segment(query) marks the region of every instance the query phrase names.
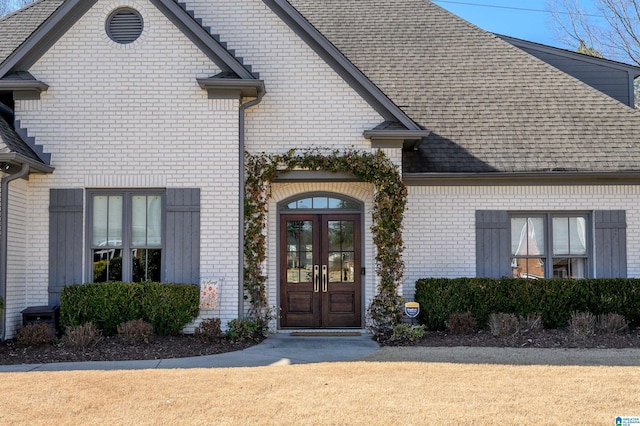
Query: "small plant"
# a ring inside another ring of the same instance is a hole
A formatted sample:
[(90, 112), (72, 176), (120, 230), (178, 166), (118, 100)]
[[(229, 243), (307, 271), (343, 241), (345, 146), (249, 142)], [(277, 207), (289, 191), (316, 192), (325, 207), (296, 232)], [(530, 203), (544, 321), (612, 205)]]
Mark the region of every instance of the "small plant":
[(399, 324), (393, 328), (393, 332), (390, 338), (391, 341), (405, 343), (409, 342), (413, 342), (418, 339), (424, 337), (426, 331), (426, 327), (422, 325)]
[(216, 342), (220, 340), (223, 336), (221, 328), (221, 320), (218, 318), (208, 318), (210, 319), (205, 319), (196, 327), (195, 331), (195, 335), (202, 340), (206, 342)]
[(607, 314), (601, 314), (597, 316), (596, 323), (596, 328), (598, 332), (605, 334), (619, 334), (623, 333), (628, 330), (629, 322), (622, 315), (615, 313), (609, 313)]
[(257, 340), (260, 336), (258, 324), (254, 321), (249, 319), (234, 319), (228, 323), (228, 328), (226, 333), (226, 337), (230, 340), (234, 341), (253, 340)]
[(475, 318), (471, 312), (462, 312), (464, 313), (457, 312), (449, 315), (448, 319), (445, 323), (448, 332), (455, 335), (470, 334), (475, 330), (477, 322)]
[(525, 316), (519, 316), (519, 327), (520, 331), (525, 332), (537, 332), (543, 329), (543, 322), (542, 317), (540, 313), (530, 313)]
[(517, 317), (513, 314), (505, 313), (492, 313), (489, 317), (489, 327), (491, 334), (495, 337), (503, 337), (515, 335), (519, 330), (519, 321)]
[(592, 313), (588, 312), (576, 312), (571, 312), (568, 328), (571, 333), (575, 336), (580, 337), (590, 336), (595, 334), (596, 321), (596, 317)]
[(16, 338), (17, 344), (21, 346), (34, 346), (54, 343), (55, 333), (52, 326), (50, 324), (42, 323), (32, 323), (20, 328), (17, 333)]
[(117, 330), (118, 334), (123, 341), (128, 344), (133, 345), (149, 344), (153, 335), (152, 325), (140, 319), (138, 320), (131, 320), (118, 325)]
[(102, 333), (91, 322), (80, 325), (67, 327), (65, 334), (61, 339), (63, 344), (75, 350), (82, 350), (97, 345), (102, 339)]

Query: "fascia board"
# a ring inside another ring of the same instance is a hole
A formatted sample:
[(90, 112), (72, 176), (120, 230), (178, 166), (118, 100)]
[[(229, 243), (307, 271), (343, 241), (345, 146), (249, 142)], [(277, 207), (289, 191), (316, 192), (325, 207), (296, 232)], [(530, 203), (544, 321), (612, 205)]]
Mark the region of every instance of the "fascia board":
[(14, 164), (18, 165), (27, 164), (30, 166), (31, 170), (46, 174), (51, 173), (55, 170), (55, 168), (42, 163), (36, 161), (17, 153), (7, 153), (5, 154), (0, 154), (0, 162)]
[(12, 54), (8, 56), (0, 66), (0, 78), (11, 72), (27, 70), (54, 44), (58, 41), (60, 37), (66, 33), (77, 20), (81, 17), (95, 4), (97, 0), (67, 0), (29, 36)]
[(403, 173), (404, 184), (411, 186), (512, 186), (545, 185), (640, 185), (640, 171), (636, 172), (513, 172), (471, 173)]
[(243, 97), (258, 97), (260, 94), (265, 92), (265, 85), (263, 80), (250, 80), (228, 79), (204, 78), (198, 78), (197, 81), (200, 87), (211, 93), (219, 92), (224, 93), (236, 92)]
[(356, 67), (329, 41), (294, 8), (285, 0), (262, 0), (266, 5), (278, 16), (300, 37), (330, 66), (367, 102), (386, 120), (393, 121), (398, 121), (411, 130), (421, 130), (419, 126), (398, 107), (372, 82)]
[(499, 38), (519, 48), (527, 48), (559, 56), (570, 59), (581, 61), (615, 69), (631, 73), (636, 76), (640, 76), (640, 67), (605, 58), (600, 58), (582, 54), (578, 52), (574, 52), (564, 49), (515, 38), (499, 34), (494, 34)]
[(255, 76), (242, 64), (208, 32), (189, 15), (182, 7), (172, 0), (151, 0), (151, 2), (170, 20), (206, 55), (224, 71), (234, 72), (243, 79), (255, 79)]

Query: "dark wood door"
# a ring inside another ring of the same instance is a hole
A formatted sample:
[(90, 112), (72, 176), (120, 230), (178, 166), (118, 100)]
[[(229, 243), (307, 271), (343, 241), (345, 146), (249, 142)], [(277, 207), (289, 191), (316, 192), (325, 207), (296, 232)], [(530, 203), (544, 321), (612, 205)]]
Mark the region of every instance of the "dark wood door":
[(361, 326), (361, 299), (360, 214), (294, 214), (280, 216), (280, 276), (281, 326), (287, 328), (293, 327), (308, 328), (340, 328)]

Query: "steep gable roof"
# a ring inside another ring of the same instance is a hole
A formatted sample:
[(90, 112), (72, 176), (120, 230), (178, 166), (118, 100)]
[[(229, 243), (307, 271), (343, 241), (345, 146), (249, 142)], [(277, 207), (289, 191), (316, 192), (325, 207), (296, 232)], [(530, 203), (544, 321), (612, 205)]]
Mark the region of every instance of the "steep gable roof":
[(48, 18), (53, 14), (58, 7), (64, 3), (64, 0), (38, 0), (17, 11), (6, 16), (0, 19), (0, 63), (4, 62), (7, 57), (11, 54)]
[(640, 117), (638, 113), (489, 33), (474, 26), (426, 0), (363, 0), (355, 1), (333, 0), (288, 0), (301, 14), (412, 119), (432, 132), (418, 150), (404, 153), (405, 173), (467, 173), (571, 171), (596, 172), (640, 171)]
[[(97, 0), (39, 0), (39, 1), (8, 16), (0, 21), (0, 37), (7, 36), (7, 40), (0, 45), (0, 78), (10, 72), (25, 71), (61, 37), (81, 16), (95, 4)], [(227, 49), (226, 45), (204, 27), (183, 4), (172, 0), (149, 0), (166, 16), (202, 51), (224, 71), (232, 72), (240, 78), (253, 80), (259, 78), (244, 64), (241, 59), (234, 56), (234, 52)], [(15, 30), (19, 33), (16, 37), (8, 35)], [(16, 28), (24, 23), (26, 27), (24, 30)]]

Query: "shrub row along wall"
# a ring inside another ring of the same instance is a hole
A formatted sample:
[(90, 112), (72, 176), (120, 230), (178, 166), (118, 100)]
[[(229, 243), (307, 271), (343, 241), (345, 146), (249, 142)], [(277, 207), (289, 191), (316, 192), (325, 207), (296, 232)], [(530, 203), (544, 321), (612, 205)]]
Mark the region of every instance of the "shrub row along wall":
[(566, 325), (573, 311), (590, 312), (595, 315), (606, 313), (617, 313), (622, 315), (634, 326), (640, 326), (640, 279), (584, 279), (580, 280), (562, 279), (541, 279), (537, 280), (510, 278), (495, 279), (481, 278), (431, 278), (417, 280), (415, 298), (420, 305), (420, 321), (430, 329), (444, 329), (446, 320), (451, 313), (460, 312), (470, 312), (475, 316), (479, 326), (486, 326), (490, 313), (512, 313), (516, 315), (526, 315), (530, 313), (541, 313), (545, 328), (558, 328)]
[(187, 324), (195, 319), (199, 312), (199, 287), (195, 285), (160, 283), (133, 283), (113, 282), (76, 285), (65, 287), (61, 294), (60, 318), (61, 326), (75, 326), (90, 322), (107, 335), (116, 334), (118, 325), (127, 321), (141, 319), (151, 324), (156, 334), (178, 334)]

